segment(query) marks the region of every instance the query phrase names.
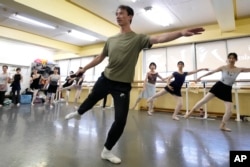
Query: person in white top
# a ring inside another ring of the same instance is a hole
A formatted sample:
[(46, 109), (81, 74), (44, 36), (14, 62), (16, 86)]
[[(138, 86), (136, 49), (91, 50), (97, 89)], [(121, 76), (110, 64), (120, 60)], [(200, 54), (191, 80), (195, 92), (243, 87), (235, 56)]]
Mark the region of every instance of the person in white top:
[(197, 82), (201, 80), (200, 79), (204, 77), (220, 71), (222, 72), (222, 77), (220, 81), (216, 82), (204, 98), (203, 98), (198, 102), (195, 105), (184, 117), (187, 118), (197, 109), (209, 101), (213, 98), (216, 97), (224, 101), (226, 110), (221, 123), (220, 125), (220, 129), (224, 131), (231, 131), (231, 129), (227, 128), (226, 125), (227, 121), (230, 119), (232, 112), (232, 95), (231, 90), (232, 92), (232, 86), (240, 72), (250, 72), (250, 68), (246, 68), (236, 67), (235, 64), (236, 60), (237, 61), (238, 57), (236, 53), (229, 53), (227, 59), (228, 64), (224, 66), (222, 66), (200, 77), (196, 80)]
[(57, 91), (58, 87), (58, 82), (59, 84), (59, 89), (61, 86), (61, 81), (60, 77), (61, 78), (59, 73), (59, 69), (58, 67), (54, 67), (54, 73), (50, 75), (48, 79), (47, 84), (49, 84), (49, 86), (47, 92), (47, 98), (46, 100), (47, 102), (50, 101), (50, 108), (53, 108), (53, 105), (52, 104), (54, 103), (55, 95)]
[(8, 66), (7, 65), (3, 65), (2, 67), (2, 71), (3, 71), (0, 75), (0, 107), (2, 107), (4, 102), (5, 94), (7, 90), (7, 85), (10, 81), (10, 78), (7, 72), (8, 68)]

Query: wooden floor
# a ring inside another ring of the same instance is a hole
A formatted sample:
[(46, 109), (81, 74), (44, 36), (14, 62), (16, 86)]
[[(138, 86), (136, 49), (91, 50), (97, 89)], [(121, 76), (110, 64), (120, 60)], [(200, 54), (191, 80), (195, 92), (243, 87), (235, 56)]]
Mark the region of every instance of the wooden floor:
[[(74, 110), (74, 105), (67, 106), (63, 103), (59, 103), (52, 109), (47, 106), (40, 104), (34, 106), (26, 105), (6, 107), (0, 108), (0, 167), (106, 167), (117, 166), (100, 158), (100, 153), (103, 148), (107, 133), (112, 123), (114, 116), (113, 109), (108, 108), (104, 110), (101, 108), (97, 107), (83, 115), (80, 121), (71, 120), (66, 122), (63, 117), (68, 113)], [(212, 119), (206, 120), (191, 118), (187, 120), (181, 118), (180, 121), (173, 121), (169, 113), (159, 112), (155, 112), (153, 116), (148, 116), (146, 112), (142, 111), (130, 111), (128, 118), (127, 125), (123, 135), (112, 151), (123, 160), (119, 167), (229, 167), (229, 150), (250, 150), (250, 122), (236, 122), (231, 120), (228, 125), (232, 132), (223, 132), (219, 130), (220, 120)]]

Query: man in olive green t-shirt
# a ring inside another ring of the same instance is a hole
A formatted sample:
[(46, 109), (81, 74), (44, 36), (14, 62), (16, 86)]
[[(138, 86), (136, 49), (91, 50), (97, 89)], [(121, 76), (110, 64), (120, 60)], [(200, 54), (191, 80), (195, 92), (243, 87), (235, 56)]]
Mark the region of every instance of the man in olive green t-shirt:
[(168, 42), (183, 36), (190, 36), (200, 34), (205, 30), (202, 28), (192, 28), (163, 34), (156, 36), (150, 36), (142, 34), (137, 34), (131, 30), (130, 24), (131, 24), (134, 13), (132, 7), (121, 5), (117, 8), (116, 17), (117, 22), (120, 27), (120, 33), (112, 37), (107, 40), (101, 54), (83, 68), (80, 72), (84, 72), (102, 62), (107, 55), (109, 58), (109, 62), (104, 71), (95, 84), (90, 95), (86, 98), (77, 111), (71, 113), (65, 116), (66, 121), (73, 118), (80, 120), (82, 114), (83, 114), (93, 107), (99, 100), (110, 94), (111, 94), (114, 100), (115, 115), (115, 119), (108, 134), (103, 150), (101, 153), (101, 158), (109, 161), (113, 163), (121, 163), (121, 159), (111, 153), (111, 150), (122, 134), (125, 127), (129, 108), (129, 102), (131, 86), (134, 76), (135, 68), (139, 54), (143, 48), (151, 48), (152, 44)]

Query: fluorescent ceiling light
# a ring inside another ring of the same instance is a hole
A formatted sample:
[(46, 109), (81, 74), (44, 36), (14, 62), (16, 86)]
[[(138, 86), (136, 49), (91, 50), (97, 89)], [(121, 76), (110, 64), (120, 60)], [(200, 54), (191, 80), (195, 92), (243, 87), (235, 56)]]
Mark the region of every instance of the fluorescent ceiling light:
[(82, 40), (93, 41), (97, 40), (98, 38), (95, 37), (87, 34), (85, 33), (83, 33), (79, 31), (74, 30), (70, 30), (69, 32), (68, 30), (68, 34), (71, 36)]
[(144, 10), (143, 14), (145, 15), (147, 19), (148, 19), (152, 22), (154, 23), (165, 27), (165, 26), (169, 26), (171, 24), (172, 20), (169, 16), (169, 14), (165, 11), (164, 10), (157, 7), (156, 7), (148, 6), (150, 7), (145, 7)]
[(12, 15), (8, 18), (15, 20), (25, 23), (33, 25), (47, 28), (52, 29), (56, 29), (56, 27), (40, 22), (26, 17), (19, 15), (16, 13)]

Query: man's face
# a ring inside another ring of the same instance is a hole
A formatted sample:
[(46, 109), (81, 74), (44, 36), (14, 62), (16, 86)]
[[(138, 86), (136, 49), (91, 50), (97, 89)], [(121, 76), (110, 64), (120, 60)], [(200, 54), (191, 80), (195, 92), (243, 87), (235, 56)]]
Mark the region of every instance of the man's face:
[(118, 8), (120, 9), (117, 9), (116, 14), (116, 18), (118, 25), (123, 26), (129, 24), (130, 24), (131, 19), (132, 21), (132, 16), (129, 16), (126, 10), (122, 9)]
[(6, 72), (8, 68), (4, 66), (3, 68), (2, 66), (2, 70), (5, 72)]

